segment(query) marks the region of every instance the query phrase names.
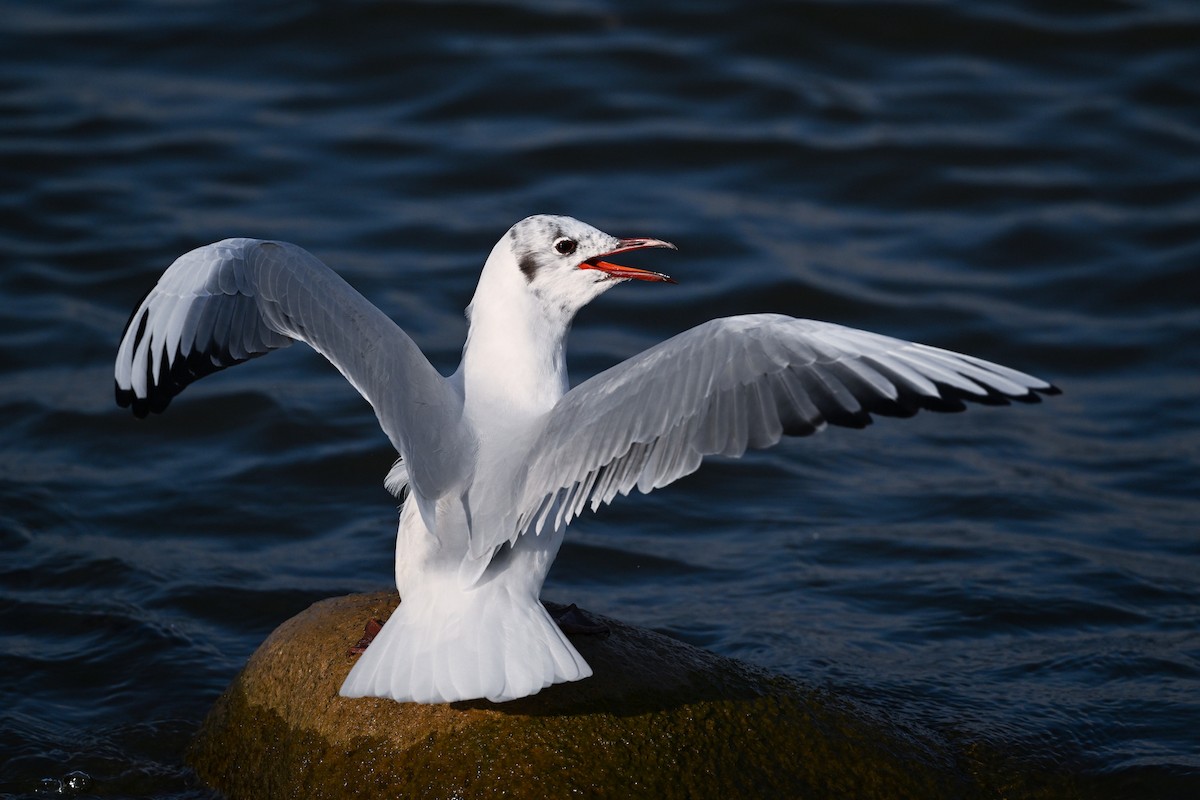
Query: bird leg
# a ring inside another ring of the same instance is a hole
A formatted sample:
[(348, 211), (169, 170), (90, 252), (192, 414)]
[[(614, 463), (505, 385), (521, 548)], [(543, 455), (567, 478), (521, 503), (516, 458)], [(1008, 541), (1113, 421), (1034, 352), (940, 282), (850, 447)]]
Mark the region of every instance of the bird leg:
[(369, 619), (365, 625), (363, 635), (356, 644), (348, 649), (347, 654), (351, 656), (357, 655), (361, 655), (367, 648), (382, 629), (384, 623), (380, 620), (376, 619)]

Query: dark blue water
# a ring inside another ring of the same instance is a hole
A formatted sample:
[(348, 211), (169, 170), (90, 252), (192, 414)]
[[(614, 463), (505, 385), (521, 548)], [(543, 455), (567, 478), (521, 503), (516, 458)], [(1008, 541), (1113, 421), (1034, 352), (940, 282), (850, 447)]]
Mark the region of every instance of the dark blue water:
[(822, 318), (972, 353), (1054, 380), (1066, 393), (1042, 405), (883, 421), (864, 432), (840, 430), (706, 469), (655, 495), (630, 497), (572, 526), (546, 593), (826, 687), (909, 723), (1106, 777), (1140, 797), (1200, 796), (1200, 4), (1189, 2), (610, 3), (606, 2), (350, 3), (0, 2), (0, 610), (0, 797), (28, 797), (81, 770), (92, 780), (85, 796), (206, 797), (182, 764), (183, 749), (210, 704), (272, 627), (319, 598), (388, 585), (396, 509), (381, 483), (393, 456), (368, 407), (322, 359), (298, 347), (197, 383), (163, 417), (138, 422), (112, 404), (111, 361), (128, 311), (177, 254), (234, 234), (294, 240), (319, 255), (404, 326), (444, 371), (455, 366), (465, 329), (462, 313), (489, 247), (515, 220), (535, 212), (569, 213), (619, 235), (660, 235), (681, 248), (638, 260), (679, 277), (679, 287), (620, 286), (580, 315), (570, 346), (575, 381), (709, 317), (761, 310)]

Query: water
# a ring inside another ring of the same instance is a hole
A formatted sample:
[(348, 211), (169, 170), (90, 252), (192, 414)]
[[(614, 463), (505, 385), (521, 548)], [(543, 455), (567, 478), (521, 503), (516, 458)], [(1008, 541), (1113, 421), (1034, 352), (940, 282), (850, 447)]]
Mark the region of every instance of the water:
[(570, 213), (620, 235), (656, 235), (677, 242), (680, 253), (649, 253), (637, 263), (676, 275), (680, 286), (621, 286), (581, 314), (570, 345), (575, 381), (711, 316), (767, 310), (826, 319), (977, 354), (1053, 379), (1066, 393), (1042, 405), (926, 416), (798, 440), (738, 462), (716, 463), (665, 491), (626, 499), (573, 526), (546, 593), (832, 689), (896, 718), (1105, 776), (1137, 797), (1194, 796), (1200, 789), (1200, 410), (1200, 90), (1200, 7), (1190, 2), (648, 4), (587, 2), (277, 4), (0, 1), (0, 371), (0, 796), (207, 797), (182, 764), (182, 751), (209, 705), (272, 627), (319, 598), (388, 585), (395, 509), (381, 482), (393, 456), (366, 405), (322, 359), (298, 347), (197, 383), (161, 418), (136, 422), (111, 402), (111, 360), (130, 308), (177, 254), (232, 234), (288, 239), (311, 249), (401, 323), (444, 371), (455, 365), (465, 328), (461, 314), (488, 248), (513, 221), (534, 212)]

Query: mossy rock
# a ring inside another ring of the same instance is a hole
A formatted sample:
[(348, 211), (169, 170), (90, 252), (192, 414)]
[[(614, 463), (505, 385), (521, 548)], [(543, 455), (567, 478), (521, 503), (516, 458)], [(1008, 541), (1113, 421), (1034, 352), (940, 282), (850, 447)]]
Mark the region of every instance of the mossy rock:
[(387, 619), (399, 600), (393, 592), (326, 599), (284, 623), (265, 641), (217, 703), (194, 741), (189, 760), (202, 779), (231, 798), (564, 798), (568, 797), (747, 798), (1078, 796), (1070, 780), (997, 772), (978, 753), (956, 752), (929, 737), (912, 735), (822, 693), (652, 632), (599, 617), (610, 629), (610, 635), (571, 637), (596, 674), (582, 681), (552, 686), (532, 697), (500, 704), (479, 701), (427, 706), (374, 698), (346, 699), (337, 692), (354, 660), (348, 653), (370, 618)]

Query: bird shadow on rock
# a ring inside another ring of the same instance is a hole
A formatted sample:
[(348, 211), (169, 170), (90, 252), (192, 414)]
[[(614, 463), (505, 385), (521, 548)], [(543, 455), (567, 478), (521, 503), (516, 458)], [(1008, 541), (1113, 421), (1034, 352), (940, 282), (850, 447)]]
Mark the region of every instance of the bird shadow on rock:
[[(619, 716), (632, 716), (672, 710), (701, 703), (755, 701), (776, 696), (797, 696), (805, 691), (794, 682), (748, 665), (695, 647), (663, 635), (589, 612), (577, 610), (585, 621), (604, 627), (604, 633), (568, 634), (571, 642), (593, 669), (593, 675), (580, 681), (551, 685), (535, 695), (499, 703), (481, 699), (451, 703), (451, 708), (484, 710), (520, 716), (571, 716), (600, 713)], [(569, 608), (556, 603), (543, 601), (551, 614), (557, 616)]]

